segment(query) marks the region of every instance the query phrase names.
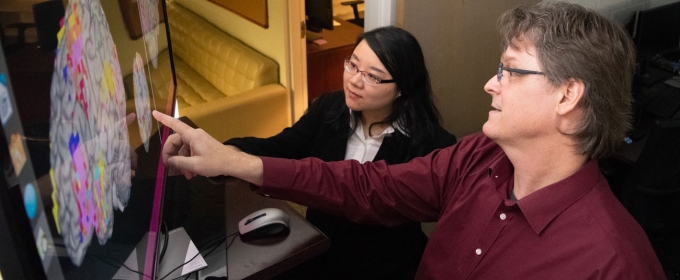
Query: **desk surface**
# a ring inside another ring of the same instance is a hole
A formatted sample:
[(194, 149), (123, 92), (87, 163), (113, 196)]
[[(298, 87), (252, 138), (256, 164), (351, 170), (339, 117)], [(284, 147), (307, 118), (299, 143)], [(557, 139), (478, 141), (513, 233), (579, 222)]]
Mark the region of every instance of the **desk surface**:
[[(226, 237), (238, 231), (238, 223), (242, 218), (255, 211), (264, 208), (279, 208), (290, 216), (289, 230), (272, 236), (249, 240), (238, 237), (230, 237), (206, 257), (207, 250), (203, 252), (208, 267), (200, 271), (199, 280), (211, 276), (222, 277), (228, 274), (228, 279), (268, 279), (325, 251), (330, 245), (329, 239), (284, 201), (261, 196), (251, 191), (247, 182), (234, 178), (227, 178), (223, 186), (209, 182), (205, 177), (197, 177), (189, 181), (181, 177), (175, 177), (168, 187), (176, 190), (166, 189), (166, 202), (173, 203), (179, 202), (191, 204), (187, 207), (181, 206), (180, 211), (190, 213), (181, 225), (176, 224), (170, 227), (184, 226), (191, 239), (196, 243), (199, 249), (209, 240), (215, 240), (216, 232), (223, 238), (225, 233), (217, 227), (226, 228)], [(221, 213), (217, 213), (217, 209), (226, 209)], [(223, 197), (217, 197), (221, 192)]]
[(289, 231), (283, 234), (248, 241), (237, 237), (227, 252), (228, 275), (230, 279), (268, 279), (325, 251), (330, 245), (330, 240), (290, 206), (285, 201), (263, 197), (251, 191), (248, 185), (245, 181), (230, 178), (226, 183), (227, 231), (228, 235), (238, 231), (238, 222), (247, 215), (259, 209), (272, 207), (281, 209), (290, 216)]
[(334, 26), (334, 30), (323, 30), (320, 34), (321, 38), (325, 40), (327, 44), (319, 45), (309, 41), (308, 40), (306, 46), (308, 55), (332, 49), (343, 47), (350, 45), (353, 46), (355, 43), (358, 35), (364, 33), (364, 28), (341, 19), (336, 18), (335, 20), (341, 24), (338, 26)]

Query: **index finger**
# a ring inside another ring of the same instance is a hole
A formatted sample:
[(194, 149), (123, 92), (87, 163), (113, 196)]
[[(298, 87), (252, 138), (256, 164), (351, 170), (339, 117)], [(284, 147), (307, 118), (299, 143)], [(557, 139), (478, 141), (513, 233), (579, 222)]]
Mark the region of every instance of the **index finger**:
[(126, 125), (128, 125), (132, 124), (136, 117), (136, 112), (135, 114), (134, 112), (129, 114), (125, 117), (125, 121)]
[(165, 125), (181, 135), (189, 131), (193, 130), (193, 128), (179, 120), (155, 110), (152, 113), (155, 119), (159, 121)]

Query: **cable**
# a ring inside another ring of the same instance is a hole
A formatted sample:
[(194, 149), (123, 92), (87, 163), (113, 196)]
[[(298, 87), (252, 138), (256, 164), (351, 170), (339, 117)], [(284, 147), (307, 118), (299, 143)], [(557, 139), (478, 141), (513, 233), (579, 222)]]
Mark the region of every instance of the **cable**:
[[(175, 268), (160, 279), (163, 280), (175, 271), (180, 268), (194, 260), (201, 252), (209, 248), (212, 244), (217, 243), (209, 252), (205, 254), (205, 258), (209, 255), (224, 242), (228, 238), (233, 236), (232, 240), (227, 245), (227, 250), (239, 234), (238, 232), (225, 236), (211, 241), (206, 245), (188, 261), (179, 266)], [(110, 261), (117, 262), (119, 261), (112, 260), (108, 261), (103, 258), (112, 259), (107, 256), (100, 256), (92, 254), (87, 254), (86, 257), (95, 258), (102, 262), (111, 266), (118, 269), (122, 266), (134, 273), (145, 276), (144, 273), (133, 269), (122, 263), (119, 265), (113, 263)], [(186, 276), (185, 280), (192, 274), (190, 273)], [(198, 271), (197, 274), (197, 280), (198, 278)], [(63, 246), (63, 244), (57, 244)], [(158, 262), (160, 263), (160, 259)]]
[(133, 269), (127, 266), (126, 264), (122, 263), (119, 265), (115, 264), (109, 261), (118, 262), (114, 260), (112, 260), (108, 261), (103, 258), (109, 258), (110, 260), (110, 257), (94, 255), (92, 254), (87, 254), (86, 257), (95, 258), (102, 262), (111, 266), (115, 268), (120, 269), (121, 266), (124, 267), (130, 271), (137, 274), (144, 276), (146, 276), (145, 274), (139, 271)]
[[(233, 233), (235, 234), (228, 235), (225, 239), (231, 236), (233, 236), (232, 240), (227, 244), (226, 249), (228, 249), (234, 241), (235, 239), (238, 235), (238, 233)], [(221, 241), (218, 245), (218, 246), (213, 247), (213, 249), (207, 253), (206, 253), (204, 257), (206, 257), (210, 255), (213, 251), (221, 245)], [(199, 279), (198, 271), (196, 271), (196, 279)], [(187, 280), (190, 274), (184, 279)]]
[(171, 274), (178, 269), (191, 262), (199, 255), (200, 255), (200, 252), (204, 250), (208, 247), (213, 243), (217, 241), (220, 241), (216, 247), (215, 245), (215, 248), (219, 247), (219, 245), (227, 238), (222, 238), (215, 240), (208, 243), (205, 247), (195, 254), (192, 258), (180, 265), (176, 267), (161, 278), (160, 279), (160, 280), (164, 280), (166, 278)]
[(233, 235), (235, 235), (234, 238), (233, 237), (229, 244), (228, 243), (226, 247), (227, 251), (228, 249), (234, 241), (236, 237), (236, 236), (240, 235), (237, 233), (233, 233), (235, 234), (229, 235), (228, 234), (227, 238)]
[(169, 232), (167, 228), (167, 226), (164, 220), (163, 219), (162, 223), (164, 231), (164, 242), (163, 246), (159, 255), (158, 263), (160, 263), (162, 260), (166, 251), (169, 241)]
[[(194, 278), (198, 280), (199, 278), (198, 271), (194, 271), (196, 272), (194, 273), (196, 277), (197, 278)], [(193, 273), (189, 273), (184, 279), (185, 280), (189, 279), (189, 278), (192, 274)]]
[(234, 236), (234, 237), (231, 242), (227, 245), (227, 249), (230, 246), (238, 235), (238, 232), (227, 236), (226, 237), (217, 239), (210, 242), (202, 249), (198, 252), (189, 260), (178, 266), (169, 272), (159, 280), (163, 280), (166, 278), (171, 274), (178, 269), (191, 262), (199, 255), (201, 251), (205, 250), (210, 247), (210, 245), (218, 241), (217, 245), (212, 248), (206, 255), (207, 256), (211, 253), (217, 248), (229, 237)]
[[(228, 235), (225, 239), (231, 236), (233, 236), (232, 240), (227, 244), (226, 249), (228, 249), (234, 241), (235, 239), (238, 235), (238, 233), (233, 233), (235, 234)], [(218, 246), (213, 247), (213, 249), (207, 253), (206, 253), (204, 257), (206, 257), (209, 255), (217, 248), (221, 245), (221, 241), (218, 245)], [(196, 279), (199, 279), (198, 271), (196, 271)], [(185, 279), (186, 280), (190, 277), (190, 273)]]

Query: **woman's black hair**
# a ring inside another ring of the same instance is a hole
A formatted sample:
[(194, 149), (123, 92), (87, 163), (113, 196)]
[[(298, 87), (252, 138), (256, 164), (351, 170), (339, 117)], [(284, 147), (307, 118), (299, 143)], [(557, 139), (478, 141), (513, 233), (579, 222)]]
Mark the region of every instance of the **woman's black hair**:
[[(377, 56), (396, 83), (397, 91), (400, 95), (393, 104), (392, 113), (382, 121), (370, 125), (396, 123), (409, 134), (411, 150), (415, 152), (415, 156), (421, 156), (425, 154), (424, 150), (434, 138), (437, 126), (441, 125), (441, 116), (434, 103), (430, 80), (421, 48), (415, 37), (405, 30), (392, 26), (376, 28), (357, 37), (355, 48), (360, 42), (365, 40), (370, 48)], [(359, 121), (361, 112), (353, 112), (355, 116), (355, 121)]]

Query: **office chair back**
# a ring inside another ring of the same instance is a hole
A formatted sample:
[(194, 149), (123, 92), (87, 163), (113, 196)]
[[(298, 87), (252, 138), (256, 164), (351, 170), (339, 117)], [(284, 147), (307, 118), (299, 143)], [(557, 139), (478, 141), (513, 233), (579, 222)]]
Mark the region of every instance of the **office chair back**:
[(341, 2), (341, 5), (346, 6), (351, 6), (353, 10), (354, 18), (352, 19), (348, 19), (347, 21), (361, 27), (364, 27), (364, 18), (361, 18), (359, 13), (358, 6), (360, 4), (364, 4), (364, 0), (360, 0), (356, 1), (349, 1)]

